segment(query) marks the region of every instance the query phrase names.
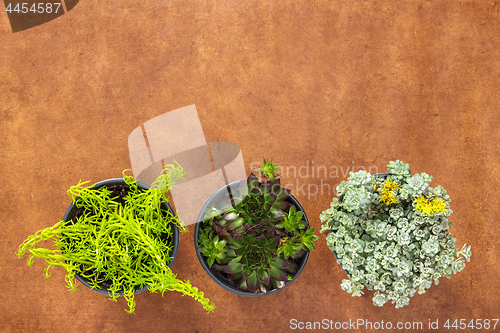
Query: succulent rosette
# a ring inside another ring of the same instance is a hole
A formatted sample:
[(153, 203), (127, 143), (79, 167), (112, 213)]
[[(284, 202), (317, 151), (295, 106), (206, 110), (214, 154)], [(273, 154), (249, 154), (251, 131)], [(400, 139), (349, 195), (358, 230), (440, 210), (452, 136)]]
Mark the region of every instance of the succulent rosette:
[(297, 261), (304, 256), (307, 250), (315, 249), (313, 243), (318, 237), (314, 235), (314, 229), (309, 229), (301, 211), (297, 211), (296, 207), (289, 201), (290, 191), (281, 186), (280, 180), (274, 172), (278, 166), (264, 160), (264, 168), (258, 170), (263, 172), (262, 182), (255, 174), (251, 173), (246, 181), (241, 182), (239, 188), (231, 193), (230, 200), (224, 200), (209, 208), (205, 214), (206, 219), (200, 231), (198, 251), (206, 258), (207, 264), (215, 271), (225, 274), (228, 280), (233, 282), (242, 291), (267, 293), (273, 289), (283, 288), (286, 284), (298, 270)]

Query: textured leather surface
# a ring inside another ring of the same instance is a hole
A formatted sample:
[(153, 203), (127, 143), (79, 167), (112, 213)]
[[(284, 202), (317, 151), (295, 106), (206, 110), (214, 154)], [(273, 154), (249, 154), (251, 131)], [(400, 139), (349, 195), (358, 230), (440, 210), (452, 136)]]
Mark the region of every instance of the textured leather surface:
[[(221, 1), (85, 0), (64, 16), (34, 28), (13, 34), (5, 10), (0, 12), (0, 186), (1, 255), (0, 332), (278, 332), (290, 330), (290, 320), (347, 322), (361, 319), (373, 322), (436, 322), (442, 327), (446, 320), (499, 318), (499, 280), (498, 191), (499, 185), (500, 5), (493, 1), (277, 1), (261, 0)], [(345, 275), (321, 237), (303, 272), (290, 287), (268, 298), (244, 298), (228, 293), (207, 277), (196, 258), (192, 230), (181, 237), (179, 253), (172, 268), (181, 279), (188, 279), (217, 304), (215, 313), (207, 314), (196, 301), (173, 292), (137, 295), (136, 315), (125, 313), (126, 301), (111, 302), (104, 296), (80, 286), (76, 293), (65, 291), (63, 270), (54, 267), (50, 279), (43, 281), (44, 262), (38, 260), (30, 267), (14, 255), (18, 246), (29, 234), (58, 222), (70, 203), (65, 191), (80, 179), (96, 181), (120, 176), (123, 169), (131, 167), (126, 140), (132, 129), (162, 113), (196, 103), (207, 142), (218, 141), (238, 143), (248, 169), (265, 156), (288, 168), (284, 181), (305, 209), (313, 227), (320, 228), (318, 215), (329, 206), (335, 185), (347, 177), (346, 171), (361, 166), (381, 173), (390, 160), (402, 159), (416, 172), (426, 172), (434, 177), (433, 185), (444, 185), (452, 199), (453, 234), (458, 244), (472, 244), (472, 259), (463, 272), (412, 298), (409, 306), (397, 310), (389, 304), (377, 309), (371, 302), (372, 291), (357, 299), (339, 288)], [(350, 332), (366, 331), (361, 327)]]

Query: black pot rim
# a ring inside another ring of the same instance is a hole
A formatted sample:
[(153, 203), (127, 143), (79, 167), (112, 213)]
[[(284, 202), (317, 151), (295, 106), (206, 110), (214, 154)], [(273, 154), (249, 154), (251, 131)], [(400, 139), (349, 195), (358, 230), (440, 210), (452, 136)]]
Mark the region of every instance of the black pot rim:
[[(206, 262), (205, 258), (198, 250), (198, 242), (200, 223), (203, 223), (203, 216), (205, 211), (211, 203), (211, 201), (219, 195), (223, 191), (227, 190), (229, 187), (238, 185), (242, 182), (246, 182), (246, 178), (245, 180), (239, 180), (222, 187), (211, 195), (207, 200), (200, 211), (197, 220), (194, 232), (194, 242), (196, 254), (201, 265), (210, 278), (223, 288), (240, 296), (253, 297), (259, 297), (274, 294), (284, 289), (292, 283), (297, 278), (304, 268), (309, 257), (310, 251), (307, 251), (300, 261), (297, 272), (293, 276), (291, 280), (286, 282), (285, 286), (282, 288), (277, 288), (273, 289), (267, 293), (257, 292), (259, 293), (246, 292), (239, 289), (231, 282), (219, 273), (212, 271)], [(295, 197), (291, 194), (289, 194), (289, 198), (296, 207), (298, 211), (302, 211), (304, 220), (307, 222), (308, 227), (310, 227), (309, 221), (303, 208)]]
[[(172, 259), (167, 266), (172, 267), (179, 248), (179, 229), (177, 225), (173, 225), (173, 251), (171, 255)], [(121, 184), (126, 184), (123, 178), (112, 178), (97, 182), (90, 188), (97, 189), (103, 186)], [(75, 273), (75, 278), (84, 285), (90, 289), (102, 294), (107, 295), (111, 295), (108, 289), (96, 288), (88, 283), (88, 280), (77, 273)], [(63, 218), (64, 222), (67, 222), (72, 211), (75, 206), (72, 201), (69, 206)], [(147, 190), (150, 186), (140, 181), (136, 181), (139, 188)], [(141, 288), (137, 285), (134, 294), (137, 294), (144, 291), (149, 287), (146, 285)], [(169, 210), (174, 216), (175, 214), (171, 206), (166, 202), (163, 203), (164, 207), (163, 208)], [(120, 296), (124, 296), (125, 293), (121, 292), (117, 294)], [(75, 201), (80, 198), (76, 196)]]
[(373, 174), (373, 176), (380, 177), (386, 177), (390, 174), (388, 173), (376, 173), (378, 174)]

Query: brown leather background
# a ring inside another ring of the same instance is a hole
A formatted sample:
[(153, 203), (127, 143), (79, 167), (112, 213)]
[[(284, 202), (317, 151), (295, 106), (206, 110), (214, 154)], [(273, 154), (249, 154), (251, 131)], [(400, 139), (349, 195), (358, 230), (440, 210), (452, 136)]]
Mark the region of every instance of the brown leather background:
[[(290, 320), (347, 322), (365, 319), (374, 322), (438, 322), (441, 329), (446, 320), (500, 318), (498, 210), (500, 114), (500, 3), (492, 1), (374, 1), (222, 0), (218, 1), (84, 0), (64, 16), (43, 25), (13, 34), (5, 11), (0, 11), (0, 219), (2, 227), (0, 273), (0, 332), (290, 332)], [(80, 285), (75, 294), (65, 290), (63, 269), (53, 268), (51, 278), (44, 281), (42, 260), (29, 267), (13, 253), (27, 236), (60, 220), (70, 202), (65, 191), (80, 179), (96, 181), (120, 176), (123, 169), (130, 167), (127, 139), (131, 130), (159, 114), (196, 103), (207, 141), (232, 141), (241, 147), (247, 170), (264, 156), (284, 166), (327, 166), (339, 175), (292, 175), (284, 178), (304, 207), (313, 227), (320, 228), (319, 213), (328, 208), (333, 195), (326, 186), (314, 196), (315, 185), (329, 184), (332, 188), (346, 177), (342, 173), (357, 166), (375, 167), (382, 172), (390, 160), (402, 159), (415, 171), (434, 175), (433, 186), (444, 185), (452, 199), (453, 234), (459, 246), (472, 243), (472, 260), (462, 272), (410, 300), (410, 305), (398, 310), (388, 303), (382, 308), (373, 307), (370, 292), (358, 299), (341, 290), (340, 283), (345, 276), (321, 237), (305, 268), (293, 284), (275, 295), (261, 298), (241, 298), (222, 289), (205, 274), (195, 255), (192, 230), (181, 238), (180, 250), (173, 269), (181, 279), (188, 279), (217, 304), (215, 313), (207, 314), (196, 301), (176, 293), (137, 295), (136, 315), (127, 315), (123, 298), (116, 303)]]

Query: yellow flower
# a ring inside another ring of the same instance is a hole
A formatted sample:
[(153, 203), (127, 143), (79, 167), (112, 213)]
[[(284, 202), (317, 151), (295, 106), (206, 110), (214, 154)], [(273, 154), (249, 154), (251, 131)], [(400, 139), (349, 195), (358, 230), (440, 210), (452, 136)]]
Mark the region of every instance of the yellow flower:
[(396, 196), (397, 194), (397, 190), (400, 189), (400, 188), (396, 182), (388, 181), (384, 182), (384, 186), (381, 190), (382, 195), (380, 196), (379, 197), (379, 202), (383, 202), (388, 206), (394, 203), (397, 203), (398, 200)]
[(416, 205), (416, 209), (420, 211), (425, 215), (429, 215), (439, 213), (443, 213), (447, 211), (446, 206), (442, 199), (436, 198), (435, 198), (430, 201), (422, 196), (415, 200)]
[(432, 208), (435, 213), (442, 212), (442, 213), (446, 212), (446, 205), (443, 201), (442, 199), (434, 198), (433, 200), (432, 198), (431, 204)]

